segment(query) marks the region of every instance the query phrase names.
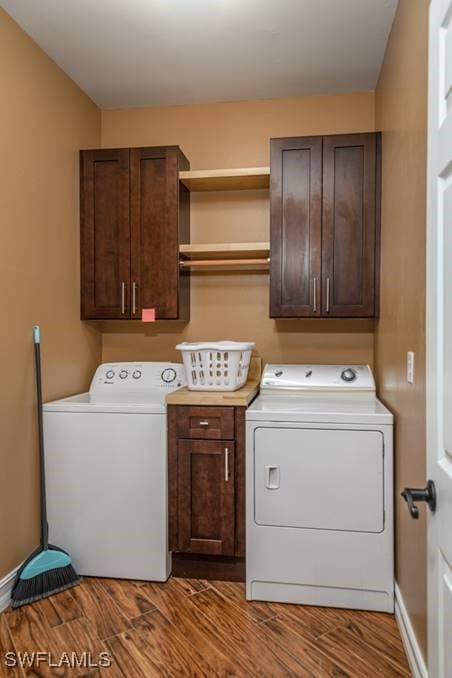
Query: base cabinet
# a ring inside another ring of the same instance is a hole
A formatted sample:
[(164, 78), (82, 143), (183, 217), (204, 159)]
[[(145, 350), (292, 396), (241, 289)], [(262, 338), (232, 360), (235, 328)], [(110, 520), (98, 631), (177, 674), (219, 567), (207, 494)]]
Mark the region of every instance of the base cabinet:
[(235, 549), (234, 455), (234, 442), (224, 441), (179, 440), (178, 444), (179, 530), (178, 545), (180, 551), (203, 554), (234, 555)]
[(198, 407), (169, 405), (168, 410), (168, 421), (169, 541), (171, 552), (215, 556), (242, 557), (245, 551), (244, 536), (245, 506), (244, 502), (245, 484), (245, 407)]

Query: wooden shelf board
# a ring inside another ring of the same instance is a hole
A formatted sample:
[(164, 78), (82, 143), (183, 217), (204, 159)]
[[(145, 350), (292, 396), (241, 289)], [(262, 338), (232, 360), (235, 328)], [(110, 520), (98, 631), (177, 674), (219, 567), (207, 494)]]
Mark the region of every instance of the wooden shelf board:
[(233, 190), (256, 189), (264, 189), (269, 187), (270, 175), (270, 167), (254, 167), (252, 168), (222, 169), (216, 170), (205, 170), (183, 171), (179, 173), (179, 180), (191, 191), (212, 191)]
[(238, 259), (267, 258), (269, 255), (269, 242), (249, 242), (245, 243), (228, 243), (198, 244), (181, 244), (179, 250), (181, 255), (188, 259), (204, 259), (208, 260), (223, 259)]

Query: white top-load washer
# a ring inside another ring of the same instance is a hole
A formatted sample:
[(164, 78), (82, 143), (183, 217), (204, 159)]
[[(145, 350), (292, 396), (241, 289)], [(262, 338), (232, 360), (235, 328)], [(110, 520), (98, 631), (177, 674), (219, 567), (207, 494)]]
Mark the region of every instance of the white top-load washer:
[(246, 469), (247, 503), (246, 584), (247, 599), (385, 611), (393, 612), (393, 416), (376, 397), (374, 377), (368, 365), (266, 365), (262, 376), (260, 393), (246, 412)]
[(147, 362), (105, 363), (98, 367), (92, 380), (89, 392), (44, 404), (44, 428), (49, 534), (50, 540), (69, 551), (77, 572), (85, 575), (165, 581), (171, 572), (171, 558), (168, 549), (167, 520), (167, 424), (165, 397), (167, 393), (185, 384), (183, 365), (174, 363)]

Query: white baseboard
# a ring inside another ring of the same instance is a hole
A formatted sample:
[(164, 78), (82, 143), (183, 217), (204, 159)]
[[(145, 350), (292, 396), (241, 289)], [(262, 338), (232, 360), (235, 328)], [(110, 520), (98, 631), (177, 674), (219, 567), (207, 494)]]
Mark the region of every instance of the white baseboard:
[(11, 598), (11, 593), (15, 577), (19, 569), (20, 565), (13, 570), (0, 580), (0, 613), (4, 611), (10, 604)]
[(400, 589), (396, 582), (395, 587), (395, 615), (399, 628), (412, 674), (414, 678), (428, 678), (428, 672), (426, 664), (411, 623)]

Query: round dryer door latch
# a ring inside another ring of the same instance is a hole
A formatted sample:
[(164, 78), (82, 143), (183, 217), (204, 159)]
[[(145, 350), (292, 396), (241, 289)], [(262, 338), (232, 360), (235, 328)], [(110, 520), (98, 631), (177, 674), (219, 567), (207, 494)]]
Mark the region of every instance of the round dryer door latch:
[(341, 379), (346, 382), (352, 382), (356, 380), (357, 376), (356, 372), (352, 368), (348, 368), (344, 370), (343, 370), (341, 374)]

